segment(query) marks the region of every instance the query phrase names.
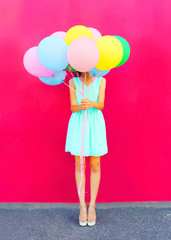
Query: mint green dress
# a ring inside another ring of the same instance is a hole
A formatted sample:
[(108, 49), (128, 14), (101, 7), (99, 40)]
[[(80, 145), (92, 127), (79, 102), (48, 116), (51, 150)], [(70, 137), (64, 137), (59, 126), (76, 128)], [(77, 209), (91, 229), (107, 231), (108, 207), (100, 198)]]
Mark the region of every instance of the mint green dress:
[[(108, 151), (105, 122), (102, 111), (92, 107), (87, 110), (87, 126), (85, 131), (84, 140), (84, 152), (83, 156), (101, 156), (107, 153)], [(80, 110), (80, 111), (72, 113), (69, 121), (66, 139), (65, 152), (69, 152), (73, 155), (80, 156), (81, 152), (82, 140), (82, 128), (84, 120), (84, 110)], [(97, 77), (92, 84), (87, 86), (84, 83), (84, 94), (85, 94), (89, 86), (91, 87), (85, 97), (86, 98), (96, 102), (98, 102), (99, 88), (101, 80), (101, 77)], [(82, 91), (82, 84), (81, 80), (77, 77), (73, 78), (73, 79), (77, 92), (78, 88)], [(80, 105), (83, 97), (76, 92), (76, 96), (77, 104)]]

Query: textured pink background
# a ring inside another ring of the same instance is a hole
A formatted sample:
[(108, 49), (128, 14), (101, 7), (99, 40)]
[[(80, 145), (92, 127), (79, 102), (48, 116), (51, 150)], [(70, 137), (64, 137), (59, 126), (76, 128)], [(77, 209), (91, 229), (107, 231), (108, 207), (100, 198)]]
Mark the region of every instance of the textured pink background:
[[(74, 157), (64, 151), (68, 122), (71, 114), (70, 109), (69, 89), (63, 84), (56, 86), (47, 86), (37, 78), (32, 76), (23, 67), (23, 56), (28, 49), (39, 44), (42, 39), (57, 31), (67, 31), (70, 27), (80, 24), (98, 29), (104, 35), (119, 35), (128, 40), (131, 48), (130, 58), (124, 66), (112, 70), (106, 77), (107, 82), (106, 91), (105, 107), (103, 111), (106, 123), (109, 153), (101, 158), (101, 182), (97, 202), (147, 201), (165, 201), (171, 200), (171, 180), (170, 176), (171, 170), (171, 87), (170, 46), (171, 36), (169, 31), (171, 2), (167, 0), (162, 1), (136, 0), (105, 1), (89, 0), (85, 1), (65, 0), (60, 1), (52, 0), (23, 0), (2, 0), (0, 6), (0, 67), (1, 71), (0, 90), (0, 202), (79, 202), (76, 190), (74, 164)], [(86, 200), (89, 201), (89, 160), (87, 164)]]

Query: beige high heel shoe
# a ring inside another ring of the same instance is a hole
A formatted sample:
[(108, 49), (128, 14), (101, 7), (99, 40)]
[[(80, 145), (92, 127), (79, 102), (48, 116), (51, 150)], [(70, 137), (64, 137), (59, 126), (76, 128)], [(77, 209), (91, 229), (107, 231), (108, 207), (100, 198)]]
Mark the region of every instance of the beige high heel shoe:
[[(79, 215), (79, 222), (80, 226), (86, 226), (88, 222), (87, 220), (87, 216), (81, 217)], [(83, 208), (84, 210), (84, 207), (87, 211), (87, 203), (85, 207), (83, 206), (79, 206), (79, 208)]]
[[(95, 217), (92, 217), (88, 216), (88, 226), (94, 226), (96, 222), (96, 215), (95, 213)], [(88, 205), (88, 209), (92, 208), (96, 208), (96, 206), (92, 206)], [(91, 221), (92, 220), (94, 221)]]

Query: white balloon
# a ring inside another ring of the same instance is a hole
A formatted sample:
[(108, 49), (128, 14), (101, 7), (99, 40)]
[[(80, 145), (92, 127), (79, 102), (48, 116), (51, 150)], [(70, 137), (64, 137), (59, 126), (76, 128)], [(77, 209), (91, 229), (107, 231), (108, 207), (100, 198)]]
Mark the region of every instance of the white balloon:
[(90, 31), (91, 31), (93, 36), (93, 40), (95, 41), (103, 36), (101, 34), (97, 29), (89, 27)]
[(66, 32), (60, 31), (54, 33), (50, 36), (55, 36), (59, 37), (63, 39), (65, 38)]

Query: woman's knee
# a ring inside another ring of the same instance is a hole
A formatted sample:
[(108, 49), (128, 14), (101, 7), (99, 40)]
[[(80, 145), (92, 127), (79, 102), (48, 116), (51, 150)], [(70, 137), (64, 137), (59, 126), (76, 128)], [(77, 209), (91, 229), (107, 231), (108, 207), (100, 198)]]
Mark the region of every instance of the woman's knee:
[[(79, 156), (75, 156), (75, 168), (77, 171), (81, 171), (81, 160)], [(84, 159), (83, 164), (85, 170), (86, 167), (86, 162), (84, 157), (83, 161)]]
[(100, 170), (100, 157), (90, 156), (90, 167), (91, 171), (95, 172), (99, 172)]
[(95, 173), (100, 171), (100, 161), (96, 162), (90, 163), (90, 167), (91, 171), (95, 172)]

